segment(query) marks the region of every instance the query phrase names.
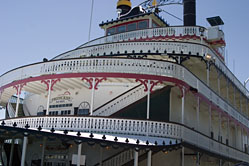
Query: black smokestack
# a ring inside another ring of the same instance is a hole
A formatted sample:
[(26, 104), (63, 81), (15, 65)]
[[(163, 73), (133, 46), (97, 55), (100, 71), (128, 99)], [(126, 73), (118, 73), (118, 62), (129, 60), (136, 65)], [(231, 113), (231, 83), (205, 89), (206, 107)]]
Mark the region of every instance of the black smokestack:
[(183, 0), (184, 10), (184, 26), (196, 26), (196, 0)]

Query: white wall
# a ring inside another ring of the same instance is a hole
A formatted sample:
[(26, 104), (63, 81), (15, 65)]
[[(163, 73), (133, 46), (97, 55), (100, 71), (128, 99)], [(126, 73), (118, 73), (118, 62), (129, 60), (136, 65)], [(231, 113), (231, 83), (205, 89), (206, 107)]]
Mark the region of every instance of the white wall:
[[(126, 91), (132, 88), (135, 85), (120, 85), (114, 86), (110, 84), (110, 86), (106, 85), (100, 85), (96, 91), (95, 89), (94, 105), (94, 109), (95, 109), (112, 99)], [(29, 111), (30, 111), (31, 115), (37, 115), (37, 111), (38, 107), (42, 105), (46, 110), (47, 98), (47, 94), (35, 95), (35, 94), (25, 98), (25, 101)], [(72, 100), (73, 105), (72, 109), (79, 106), (81, 102), (86, 101), (90, 104), (91, 102), (91, 90), (86, 88), (84, 88), (80, 89), (68, 90), (70, 92), (73, 102)], [(51, 99), (60, 95), (64, 94), (67, 90), (63, 91), (52, 91), (50, 99)], [(51, 108), (50, 110), (59, 110), (58, 108), (54, 108), (54, 109)]]

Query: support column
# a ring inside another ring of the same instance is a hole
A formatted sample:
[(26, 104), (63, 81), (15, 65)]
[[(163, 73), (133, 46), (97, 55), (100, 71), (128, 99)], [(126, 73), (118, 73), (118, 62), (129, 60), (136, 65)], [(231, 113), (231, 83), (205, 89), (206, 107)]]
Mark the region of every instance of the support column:
[(211, 138), (212, 126), (212, 112), (210, 104), (209, 107), (209, 132)]
[(181, 113), (182, 117), (181, 121), (183, 125), (184, 123), (184, 113), (185, 99), (185, 90), (186, 89), (182, 88), (182, 108)]
[(28, 133), (24, 133), (23, 146), (22, 151), (21, 162), (21, 166), (25, 166), (26, 151), (27, 149), (28, 135)]
[(151, 161), (152, 155), (152, 151), (150, 150), (147, 155), (147, 166), (151, 166)]
[(221, 136), (222, 138), (221, 134), (222, 136), (221, 132), (222, 134), (221, 129), (221, 113), (219, 113), (219, 142), (222, 142)]
[(218, 94), (221, 95), (220, 82), (220, 78), (221, 74), (219, 70), (218, 73)]
[(94, 100), (95, 90), (95, 78), (93, 78), (92, 85), (91, 99), (90, 113), (91, 116), (93, 113)]
[(18, 113), (20, 100), (21, 89), (21, 85), (18, 85), (17, 94), (17, 100), (15, 113), (15, 117), (18, 117)]
[(229, 104), (230, 103), (229, 100), (229, 82), (228, 78), (226, 79), (227, 81), (226, 93), (226, 97)]
[(196, 120), (197, 123), (196, 130), (199, 131), (199, 124), (200, 120), (199, 120), (200, 106), (200, 99), (201, 98), (197, 97), (197, 105), (196, 110), (197, 122)]
[(100, 145), (100, 157), (99, 166), (102, 166), (103, 164), (103, 149)]
[(150, 117), (150, 91), (151, 87), (150, 80), (148, 80), (147, 87), (148, 87), (147, 94), (147, 114), (146, 118), (149, 119)]
[(184, 147), (182, 147), (181, 160), (181, 166), (184, 166), (184, 154), (185, 156), (184, 151)]
[(244, 151), (244, 147), (243, 136), (243, 127), (241, 125), (241, 141), (242, 149), (240, 150)]
[(235, 148), (237, 148), (238, 150), (237, 143), (237, 139), (238, 141), (237, 134), (237, 124), (235, 122)]
[(207, 64), (208, 62), (207, 67), (207, 79), (206, 77), (207, 81), (206, 79), (207, 83), (207, 86), (209, 86), (210, 82), (209, 84), (210, 72), (210, 65), (208, 60)]
[(50, 78), (49, 82), (48, 91), (47, 102), (46, 111), (46, 115), (49, 115), (49, 105), (51, 93), (52, 81)]
[(9, 162), (9, 166), (12, 166), (13, 162), (13, 157), (14, 151), (15, 141), (16, 140), (12, 139), (11, 144), (11, 148)]
[(234, 94), (233, 97), (233, 104), (235, 108), (237, 108), (236, 105), (236, 92), (235, 85), (233, 85)]
[(228, 145), (229, 145), (230, 131), (230, 121), (228, 117), (227, 124), (227, 135)]
[(134, 150), (134, 166), (138, 166), (138, 151)]
[(77, 166), (80, 166), (81, 160), (81, 153), (82, 149), (82, 145), (81, 141), (78, 145), (78, 151), (77, 162)]
[(197, 152), (196, 161), (196, 166), (199, 166), (200, 164), (200, 154), (201, 153)]
[(41, 166), (45, 165), (44, 164), (45, 148), (46, 146), (46, 139), (44, 136), (43, 141), (42, 148), (41, 161)]

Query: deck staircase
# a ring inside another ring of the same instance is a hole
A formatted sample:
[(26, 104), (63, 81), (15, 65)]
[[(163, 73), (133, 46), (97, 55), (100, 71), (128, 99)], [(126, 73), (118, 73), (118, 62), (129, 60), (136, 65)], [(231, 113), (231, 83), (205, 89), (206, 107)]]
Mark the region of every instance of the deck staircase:
[[(122, 110), (133, 104), (146, 98), (147, 94), (148, 93), (144, 91), (144, 86), (140, 84), (141, 85), (136, 86), (125, 92), (113, 99), (99, 107), (93, 111), (93, 115), (96, 116), (109, 116), (113, 115)], [(163, 87), (159, 86), (157, 86), (153, 93), (155, 93), (161, 89)]]
[[(129, 164), (134, 162), (134, 150), (132, 149), (125, 149), (124, 151), (120, 152), (119, 152), (116, 154), (106, 159), (102, 162), (102, 166), (127, 166), (132, 165), (134, 164)], [(146, 151), (144, 150), (140, 150), (138, 153), (139, 158), (145, 154), (146, 154)], [(98, 163), (96, 164), (95, 165), (95, 166), (99, 166), (100, 164)]]

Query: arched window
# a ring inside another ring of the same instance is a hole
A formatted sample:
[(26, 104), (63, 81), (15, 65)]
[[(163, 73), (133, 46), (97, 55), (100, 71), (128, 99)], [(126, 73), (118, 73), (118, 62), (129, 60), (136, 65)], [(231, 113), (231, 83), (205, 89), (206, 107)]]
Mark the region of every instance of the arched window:
[(90, 104), (88, 102), (84, 101), (85, 102), (80, 103), (78, 110), (78, 115), (89, 115), (90, 108)]
[(45, 115), (44, 108), (42, 105), (40, 105), (37, 110), (37, 116), (41, 116)]

